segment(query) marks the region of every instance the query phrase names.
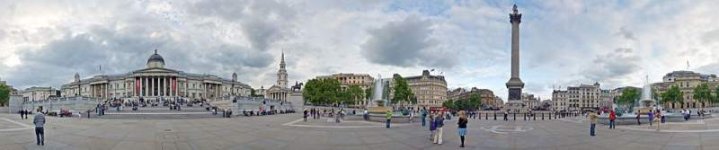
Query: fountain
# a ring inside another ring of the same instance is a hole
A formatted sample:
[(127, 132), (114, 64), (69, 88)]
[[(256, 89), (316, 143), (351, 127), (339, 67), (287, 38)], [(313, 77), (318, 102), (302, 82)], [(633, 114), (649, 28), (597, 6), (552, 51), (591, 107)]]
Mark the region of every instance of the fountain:
[(374, 87), (372, 95), (372, 99), (367, 105), (368, 112), (374, 114), (386, 113), (387, 110), (391, 110), (391, 107), (386, 107), (389, 106), (388, 100), (385, 99), (383, 94), (384, 88), (383, 84), (383, 80), (379, 74), (378, 74), (377, 78), (375, 81)]
[(651, 87), (648, 80), (648, 76), (647, 75), (645, 82), (645, 84), (642, 90), (641, 96), (637, 104), (636, 102), (636, 105), (638, 105), (637, 109), (634, 109), (634, 113), (644, 115), (648, 114), (648, 112), (656, 110), (654, 108), (656, 105), (656, 101), (652, 99), (651, 92)]
[[(666, 122), (684, 122), (682, 114), (678, 113), (671, 113), (664, 110), (658, 105), (657, 101), (652, 98), (651, 87), (647, 77), (644, 85), (642, 91), (640, 99), (635, 101), (634, 106), (635, 108), (626, 111), (626, 113), (622, 113), (618, 112), (616, 117), (615, 124), (620, 125), (630, 125), (637, 124), (637, 116), (639, 119), (642, 123), (648, 123), (649, 119), (648, 113), (657, 109), (661, 110), (661, 113), (664, 118)], [(601, 124), (609, 124), (608, 113), (603, 113), (599, 118)]]

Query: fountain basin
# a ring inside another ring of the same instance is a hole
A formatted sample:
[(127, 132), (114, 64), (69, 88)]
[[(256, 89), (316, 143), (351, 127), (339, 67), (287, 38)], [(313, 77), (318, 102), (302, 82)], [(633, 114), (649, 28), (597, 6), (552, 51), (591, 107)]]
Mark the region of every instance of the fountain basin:
[[(630, 114), (628, 115), (618, 116), (615, 120), (615, 125), (637, 125), (637, 123), (636, 114)], [(682, 115), (683, 114), (673, 113), (665, 113), (664, 116), (665, 122), (684, 122), (686, 121)], [(599, 116), (599, 123), (601, 124), (608, 125), (610, 121), (608, 115), (604, 115)], [(644, 114), (640, 114), (640, 122), (643, 124), (647, 124), (649, 123), (649, 119), (648, 115)], [(694, 115), (693, 114), (690, 120), (690, 121), (699, 118), (698, 116)], [(712, 116), (713, 115), (707, 113), (704, 118), (711, 118)]]

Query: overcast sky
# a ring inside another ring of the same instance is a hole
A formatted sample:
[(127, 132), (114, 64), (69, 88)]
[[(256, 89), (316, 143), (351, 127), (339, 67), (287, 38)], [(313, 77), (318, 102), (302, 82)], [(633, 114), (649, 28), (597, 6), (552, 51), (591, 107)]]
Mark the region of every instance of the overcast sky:
[[(489, 88), (505, 100), (510, 67), (510, 25), (508, 15), (511, 11), (512, 1), (447, 0), (397, 1), (373, 0), (349, 0), (275, 1), (271, 0), (153, 1), (144, 0), (124, 1), (3, 1), (0, 4), (0, 78), (21, 89), (33, 86), (59, 86), (70, 81), (76, 72), (85, 78), (100, 74), (120, 74), (143, 68), (148, 58), (156, 48), (164, 58), (168, 68), (194, 73), (206, 73), (228, 78), (236, 71), (240, 80), (256, 88), (272, 85), (275, 81), (281, 51), (285, 52), (290, 82), (305, 81), (316, 76), (337, 73), (365, 73), (387, 77), (396, 72), (404, 76), (419, 75), (423, 69), (436, 69), (433, 74), (445, 74), (449, 88), (466, 87)], [(689, 70), (715, 74), (719, 69), (719, 14), (716, 10), (719, 1), (646, 1), (642, 0), (616, 1), (537, 0), (516, 2), (523, 17), (520, 27), (521, 77), (526, 84), (525, 91), (549, 99), (554, 87), (600, 82), (605, 89), (623, 86), (641, 86), (645, 75), (653, 82), (658, 82), (664, 74), (676, 70)]]

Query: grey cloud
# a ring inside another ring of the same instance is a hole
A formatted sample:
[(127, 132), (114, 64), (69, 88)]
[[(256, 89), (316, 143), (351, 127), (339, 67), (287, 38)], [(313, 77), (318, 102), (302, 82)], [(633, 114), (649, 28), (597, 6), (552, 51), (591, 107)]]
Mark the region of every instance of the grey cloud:
[[(72, 75), (77, 71), (84, 78), (101, 73), (112, 74), (125, 73), (145, 67), (146, 60), (152, 53), (152, 49), (158, 49), (160, 54), (164, 57), (168, 68), (176, 69), (193, 73), (207, 73), (227, 77), (234, 72), (241, 74), (252, 74), (264, 72), (264, 68), (269, 66), (274, 60), (269, 53), (250, 49), (240, 46), (223, 46), (228, 44), (222, 42), (206, 43), (199, 43), (185, 40), (205, 40), (193, 38), (173, 38), (168, 31), (127, 32), (143, 30), (134, 28), (142, 28), (142, 25), (130, 25), (125, 29), (120, 30), (113, 27), (95, 27), (89, 32), (80, 34), (66, 33), (64, 38), (53, 41), (38, 49), (28, 49), (19, 53), (22, 64), (10, 70), (7, 78), (19, 87), (32, 86), (58, 86), (72, 79)], [(245, 75), (240, 77), (241, 81), (247, 81), (255, 76)], [(101, 64), (103, 72), (98, 71)], [(151, 37), (149, 33), (156, 33)]]
[(719, 72), (719, 64), (718, 62), (714, 62), (714, 63), (709, 64), (699, 67), (696, 69), (698, 72), (707, 73), (715, 73)]
[(592, 81), (596, 81), (613, 83), (617, 79), (624, 76), (629, 75), (641, 69), (639, 57), (628, 52), (632, 51), (630, 48), (619, 48), (614, 51), (620, 51), (624, 53), (609, 53), (602, 55), (596, 57), (592, 62), (591, 66), (587, 66), (587, 68), (581, 73), (585, 79)]
[(719, 42), (719, 29), (715, 29), (710, 31), (706, 33), (704, 33), (701, 37), (701, 39), (704, 44), (708, 44), (712, 43)]
[(634, 36), (636, 35), (625, 27), (623, 26), (624, 27), (620, 27), (619, 32), (617, 34), (626, 39), (632, 40), (636, 41), (638, 39)]
[(401, 21), (391, 22), (379, 28), (375, 29), (369, 30), (370, 37), (366, 42), (361, 45), (362, 51), (362, 55), (371, 62), (379, 64), (404, 67), (413, 66), (446, 67), (451, 67), (455, 64), (454, 60), (447, 55), (442, 55), (446, 52), (438, 48), (438, 42), (430, 37), (433, 31), (431, 28), (433, 22), (414, 16), (410, 16)]
[(295, 12), (293, 9), (286, 5), (273, 0), (260, 0), (246, 1), (224, 0), (218, 1), (202, 1), (197, 3), (192, 7), (190, 8), (190, 12), (203, 17), (216, 17), (221, 19), (230, 23), (240, 23), (242, 32), (246, 35), (253, 48), (260, 50), (266, 50), (270, 45), (286, 36), (286, 29), (291, 27), (286, 22), (293, 19)]

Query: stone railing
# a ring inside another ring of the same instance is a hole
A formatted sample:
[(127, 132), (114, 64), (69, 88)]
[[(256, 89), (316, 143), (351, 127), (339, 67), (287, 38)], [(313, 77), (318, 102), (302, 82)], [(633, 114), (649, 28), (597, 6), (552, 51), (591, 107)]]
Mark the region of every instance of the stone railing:
[(35, 101), (26, 101), (22, 100), (22, 96), (18, 98), (12, 98), (12, 102), (13, 106), (8, 110), (12, 113), (15, 113), (22, 109), (34, 111), (39, 107), (42, 106), (44, 110), (46, 110), (49, 112), (58, 112), (62, 109), (66, 109), (72, 112), (84, 111), (94, 109), (98, 103), (102, 102), (100, 99), (87, 97), (61, 97), (49, 98), (45, 100)]

